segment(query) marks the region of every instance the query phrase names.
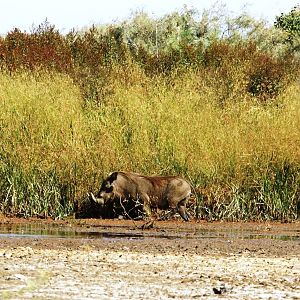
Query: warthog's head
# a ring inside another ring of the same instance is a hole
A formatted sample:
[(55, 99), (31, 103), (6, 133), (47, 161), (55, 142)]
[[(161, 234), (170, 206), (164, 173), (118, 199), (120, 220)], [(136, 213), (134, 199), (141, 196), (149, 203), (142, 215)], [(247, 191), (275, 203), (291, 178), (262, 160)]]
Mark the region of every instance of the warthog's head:
[(105, 179), (102, 183), (99, 191), (95, 197), (91, 192), (91, 198), (96, 202), (99, 204), (104, 205), (105, 203), (106, 202), (114, 199), (115, 197), (113, 182), (115, 181), (117, 177), (117, 173), (113, 173)]

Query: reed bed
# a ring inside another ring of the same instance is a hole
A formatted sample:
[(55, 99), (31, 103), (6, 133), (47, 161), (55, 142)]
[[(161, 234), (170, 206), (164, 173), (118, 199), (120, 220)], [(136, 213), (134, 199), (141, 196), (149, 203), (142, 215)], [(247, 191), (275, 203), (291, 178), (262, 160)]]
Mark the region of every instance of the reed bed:
[(139, 76), (139, 80), (129, 87), (114, 81), (114, 93), (106, 98), (101, 104), (93, 103), (85, 104), (79, 89), (67, 76), (57, 74), (34, 76), (22, 73), (13, 76), (2, 74), (0, 78), (1, 120), (1, 161), (0, 176), (2, 212), (25, 216), (37, 215), (42, 216), (63, 217), (77, 210), (87, 198), (86, 193), (97, 189), (102, 178), (113, 170), (122, 170), (153, 174), (178, 174), (186, 177), (192, 182), (199, 201), (194, 209), (199, 217), (214, 219), (297, 219), (299, 211), (299, 198), (300, 120), (299, 85), (291, 85), (272, 104), (262, 105), (255, 98), (245, 95), (235, 103), (219, 106), (219, 92), (203, 83), (207, 78), (196, 72), (189, 72), (175, 77), (171, 84), (160, 78), (150, 80), (141, 70), (135, 69), (130, 76)]

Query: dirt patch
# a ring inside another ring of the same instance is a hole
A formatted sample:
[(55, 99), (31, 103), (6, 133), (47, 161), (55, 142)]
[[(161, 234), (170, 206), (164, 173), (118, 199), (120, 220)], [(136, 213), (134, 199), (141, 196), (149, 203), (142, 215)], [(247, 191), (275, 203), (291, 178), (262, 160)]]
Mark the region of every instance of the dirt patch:
[(1, 218), (0, 223), (1, 234), (0, 243), (0, 299), (27, 299), (31, 298), (44, 299), (143, 299), (148, 298), (169, 299), (185, 299), (200, 298), (215, 299), (220, 293), (223, 299), (259, 299), (263, 298), (298, 299), (300, 295), (300, 223), (250, 223), (166, 222), (154, 222), (154, 228), (147, 230), (139, 229), (144, 223), (121, 220), (72, 220), (66, 221), (9, 219)]

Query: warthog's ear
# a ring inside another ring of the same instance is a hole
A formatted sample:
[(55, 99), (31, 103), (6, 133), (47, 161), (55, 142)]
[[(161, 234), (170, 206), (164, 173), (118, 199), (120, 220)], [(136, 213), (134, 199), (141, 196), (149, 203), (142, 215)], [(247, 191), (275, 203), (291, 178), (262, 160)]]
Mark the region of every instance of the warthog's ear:
[(113, 172), (112, 175), (111, 173), (108, 179), (108, 180), (110, 183), (111, 185), (117, 178), (118, 172)]

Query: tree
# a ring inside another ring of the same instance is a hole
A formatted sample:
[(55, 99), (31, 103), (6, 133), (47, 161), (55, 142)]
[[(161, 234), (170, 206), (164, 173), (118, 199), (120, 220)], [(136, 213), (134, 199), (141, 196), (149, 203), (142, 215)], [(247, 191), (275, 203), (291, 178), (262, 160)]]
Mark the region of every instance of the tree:
[(275, 27), (279, 28), (283, 30), (287, 33), (287, 39), (286, 41), (290, 44), (291, 48), (291, 50), (295, 51), (299, 51), (300, 49), (300, 6), (298, 5), (293, 8), (289, 13), (285, 14), (282, 13), (281, 15), (276, 17)]

